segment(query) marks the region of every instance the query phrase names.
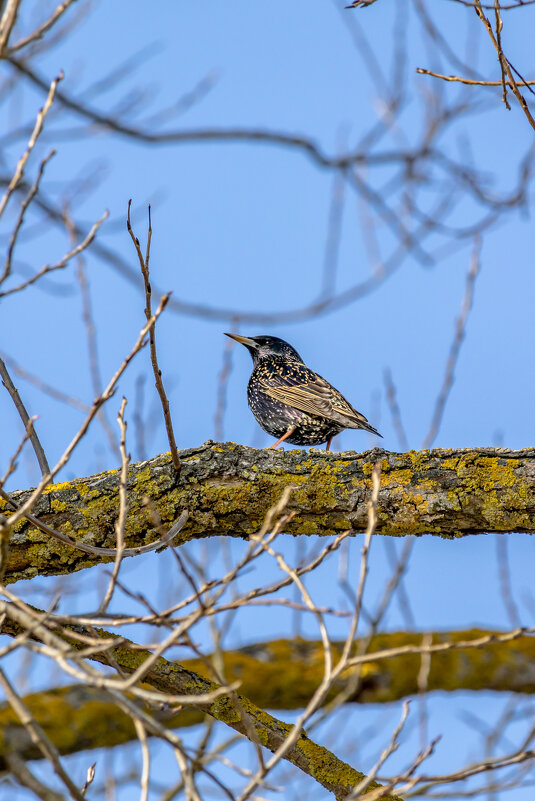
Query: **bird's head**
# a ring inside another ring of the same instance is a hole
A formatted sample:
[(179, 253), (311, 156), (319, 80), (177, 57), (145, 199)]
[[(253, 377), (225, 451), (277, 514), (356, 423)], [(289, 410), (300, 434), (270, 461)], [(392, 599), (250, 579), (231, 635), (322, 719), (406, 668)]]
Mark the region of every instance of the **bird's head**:
[(244, 345), (249, 351), (252, 357), (254, 365), (263, 360), (275, 356), (279, 356), (299, 362), (303, 362), (297, 351), (287, 342), (277, 337), (264, 335), (252, 337), (248, 337), (227, 333), (227, 336)]

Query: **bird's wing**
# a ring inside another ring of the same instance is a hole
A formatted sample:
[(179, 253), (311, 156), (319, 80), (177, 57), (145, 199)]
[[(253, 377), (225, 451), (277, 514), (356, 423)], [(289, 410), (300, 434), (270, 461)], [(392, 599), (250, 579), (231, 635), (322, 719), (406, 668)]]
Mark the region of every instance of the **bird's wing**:
[(260, 378), (259, 386), (262, 392), (283, 403), (301, 410), (307, 413), (331, 419), (349, 428), (363, 428), (374, 431), (373, 427), (369, 424), (366, 417), (354, 409), (338, 390), (333, 387), (323, 378), (305, 366), (292, 364), (291, 369), (285, 369), (285, 365), (280, 365), (278, 370), (267, 377)]

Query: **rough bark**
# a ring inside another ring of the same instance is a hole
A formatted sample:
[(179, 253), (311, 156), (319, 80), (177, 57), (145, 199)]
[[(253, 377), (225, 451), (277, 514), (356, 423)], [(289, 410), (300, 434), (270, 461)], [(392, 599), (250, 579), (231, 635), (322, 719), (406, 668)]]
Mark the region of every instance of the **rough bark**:
[[(296, 709), (304, 707), (320, 682), (323, 674), (322, 646), (320, 642), (279, 640), (255, 644), (223, 654), (225, 675), (229, 681), (241, 681), (240, 691), (260, 707), (272, 709)], [(132, 719), (118, 708), (104, 691), (94, 688), (74, 685), (25, 696), (24, 702), (62, 755), (100, 747), (110, 747), (135, 740), (137, 736)], [(493, 642), (480, 649), (453, 650), (431, 656), (428, 691), (484, 690), (535, 694), (535, 636), (523, 636), (510, 642)], [(418, 693), (418, 678), (421, 662), (419, 654), (406, 654), (363, 665), (360, 684), (347, 701), (363, 703), (392, 702)], [(43, 758), (41, 752), (35, 745), (9, 705), (0, 706), (0, 770), (4, 769), (3, 757), (7, 741), (16, 739), (19, 755), (26, 760)], [(369, 644), (368, 652), (421, 643), (421, 634), (399, 632), (375, 636)], [(205, 714), (191, 707), (174, 714), (163, 711), (152, 713), (168, 728), (181, 728), (201, 723)], [(434, 633), (431, 642), (456, 642), (479, 638), (493, 633), (484, 629)], [(185, 670), (206, 673), (206, 664), (196, 660), (186, 660), (181, 663)], [(327, 696), (327, 702), (348, 687), (347, 675)], [(333, 656), (340, 653), (341, 644), (333, 642)], [(63, 725), (64, 720), (69, 720), (69, 727)]]
[[(229, 443), (206, 443), (200, 447), (181, 451), (181, 475), (177, 482), (169, 453), (130, 467), (128, 487), (129, 512), (126, 527), (127, 546), (137, 546), (158, 538), (142, 503), (145, 496), (151, 498), (165, 524), (170, 524), (184, 508), (190, 512), (190, 521), (174, 542), (217, 535), (246, 537), (259, 528), (267, 510), (290, 484), (295, 487), (288, 509), (297, 513), (286, 529), (288, 534), (332, 535), (351, 528), (356, 534), (366, 528), (372, 468), (378, 459), (382, 467), (377, 533), (397, 536), (431, 534), (448, 537), (489, 532), (535, 532), (535, 449), (512, 451), (500, 448), (490, 448), (394, 453), (376, 449), (359, 454), (354, 452), (332, 453), (316, 450), (286, 451), (258, 450)], [(55, 529), (93, 545), (114, 547), (114, 524), (118, 512), (118, 471), (112, 471), (47, 487), (33, 512)], [(57, 575), (88, 567), (105, 558), (94, 558), (52, 539), (23, 521), (11, 532), (5, 582), (41, 575)], [(13, 492), (13, 500), (22, 503), (30, 491)], [(0, 500), (0, 512), (10, 516), (5, 503)]]
[[(264, 711), (245, 696), (241, 695), (222, 695), (212, 702), (196, 702), (195, 707), (199, 712), (207, 714), (250, 739), (252, 731), (257, 742), (274, 753), (285, 741), (293, 727)], [(364, 779), (365, 775), (341, 760), (329, 750), (311, 740), (303, 729), (295, 744), (287, 749), (283, 758), (310, 776), (341, 801)], [(143, 676), (142, 682), (167, 695), (187, 695), (193, 697), (214, 692), (221, 686), (176, 662), (160, 658)], [(88, 658), (108, 666), (111, 658), (122, 672), (130, 675), (151, 655), (150, 651), (139, 649), (126, 639), (97, 628), (91, 628), (91, 637), (101, 637), (106, 640), (118, 639), (119, 645), (93, 654)], [(78, 633), (89, 636), (89, 631), (80, 626), (72, 627), (66, 626), (56, 632), (76, 650), (84, 648), (80, 641), (69, 638), (69, 628)], [(26, 630), (6, 615), (0, 626), (0, 633), (17, 636)], [(3, 749), (18, 750), (17, 731), (9, 728), (3, 735)], [(398, 796), (384, 795), (384, 801), (402, 801)], [(32, 639), (39, 640), (39, 625), (31, 634)], [(368, 791), (381, 786), (376, 782), (371, 780)]]

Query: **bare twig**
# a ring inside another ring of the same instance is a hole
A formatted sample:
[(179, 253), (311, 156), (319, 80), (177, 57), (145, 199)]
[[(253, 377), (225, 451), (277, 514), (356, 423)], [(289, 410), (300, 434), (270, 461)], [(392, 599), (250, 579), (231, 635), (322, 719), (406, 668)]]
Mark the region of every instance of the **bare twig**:
[(106, 612), (114, 592), (122, 560), (125, 554), (124, 539), (124, 534), (128, 507), (127, 500), (127, 489), (128, 467), (130, 461), (130, 457), (126, 451), (126, 422), (124, 418), (125, 409), (127, 402), (124, 396), (120, 408), (118, 415), (118, 421), (121, 434), (120, 439), (121, 469), (119, 487), (119, 498), (120, 502), (119, 515), (115, 525), (116, 543), (116, 550), (115, 561), (112, 573), (106, 593), (98, 609), (97, 614), (102, 614)]
[(16, 753), (7, 753), (5, 759), (10, 771), (21, 785), (32, 791), (36, 796), (44, 801), (65, 801), (65, 796), (53, 790), (47, 786), (30, 771), (25, 761), (17, 756)]
[(46, 475), (51, 471), (43, 448), (34, 427), (33, 422), (30, 418), (18, 391), (12, 381), (4, 361), (0, 357), (0, 377), (4, 386), (11, 397), (25, 427), (37, 458), (42, 475)]
[(29, 734), (32, 740), (41, 751), (44, 757), (49, 760), (58, 776), (64, 783), (72, 797), (78, 801), (85, 801), (82, 793), (62, 767), (59, 754), (56, 748), (50, 741), (18, 695), (2, 669), (0, 667), (0, 682), (7, 699)]
[(7, 53), (11, 55), (43, 37), (56, 23), (76, 0), (63, 0), (57, 7), (51, 15), (31, 33), (21, 39), (13, 45), (8, 48)]
[(83, 796), (85, 796), (87, 790), (92, 783), (95, 777), (95, 772), (96, 762), (93, 762), (88, 768), (85, 781), (83, 786), (81, 790)]
[[(232, 358), (234, 343), (232, 339), (227, 339), (224, 347), (221, 368), (218, 376), (216, 408), (214, 419), (214, 436), (216, 441), (222, 441), (224, 435), (223, 423), (226, 405), (226, 397), (228, 381), (232, 368)], [(230, 329), (231, 333), (238, 333), (239, 327), (239, 318), (234, 318)]]
[(23, 368), (17, 361), (3, 351), (0, 351), (0, 356), (11, 369), (12, 372), (32, 385), (45, 394), (60, 402), (70, 406), (77, 410), (87, 414), (90, 409), (90, 405), (73, 396), (67, 394), (50, 385), (40, 377)]
[(55, 155), (56, 151), (53, 149), (42, 161), (36, 178), (29, 190), (21, 205), (17, 221), (11, 233), (6, 259), (3, 271), (0, 277), (0, 285), (10, 275), (13, 255), (19, 232), (23, 223), (26, 211), (31, 204), (38, 191), (43, 174), (48, 161)]
[[(24, 174), (24, 168), (42, 130), (45, 117), (50, 109), (54, 100), (58, 83), (63, 79), (63, 72), (58, 77), (54, 79), (48, 88), (47, 98), (44, 105), (40, 110), (37, 116), (35, 124), (26, 149), (16, 165), (15, 171), (10, 181), (6, 191), (0, 202), (0, 217), (1, 217), (11, 196), (19, 184)], [(3, 35), (0, 22), (0, 53), (2, 49), (2, 39)], [(10, 0), (8, 6), (12, 6), (12, 0)]]
[(401, 449), (408, 452), (409, 447), (407, 438), (403, 424), (399, 405), (397, 401), (395, 384), (394, 386), (391, 372), (389, 368), (385, 368), (383, 372), (383, 376), (386, 392), (386, 397), (393, 423)]
[[(532, 128), (535, 128), (535, 120), (532, 115), (525, 99), (518, 89), (518, 85), (513, 75), (509, 62), (504, 53), (501, 46), (501, 21), (499, 17), (499, 7), (495, 3), (494, 8), (497, 21), (497, 33), (495, 37), (490, 21), (483, 12), (482, 6), (480, 0), (474, 0), (475, 6), (475, 11), (478, 17), (483, 23), (496, 50), (502, 72), (502, 76), (506, 74), (512, 91), (519, 103)], [(505, 76), (503, 80), (505, 95)]]
[(21, 284), (8, 290), (0, 291), (0, 298), (14, 294), (23, 290), (37, 281), (45, 275), (58, 270), (65, 268), (72, 259), (91, 245), (101, 224), (106, 220), (109, 215), (107, 210), (98, 221), (95, 222), (86, 236), (81, 242), (66, 253), (60, 261), (52, 265), (45, 265), (35, 274)]
[(74, 450), (84, 436), (101, 406), (111, 398), (115, 390), (116, 384), (136, 354), (143, 348), (146, 343), (145, 337), (150, 328), (165, 309), (169, 296), (165, 295), (161, 299), (158, 309), (142, 329), (138, 336), (135, 345), (112, 377), (101, 395), (94, 400), (91, 409), (82, 425), (52, 470), (44, 476), (39, 484), (34, 490), (23, 505), (14, 514), (10, 519), (10, 524), (13, 525), (31, 510), (41, 495), (44, 488), (52, 481), (55, 476), (68, 462)]
[(0, 57), (5, 57), (5, 53), (9, 38), (16, 22), (21, 0), (8, 0), (3, 11), (0, 23)]
[[(450, 82), (458, 82), (466, 85), (481, 86), (496, 87), (503, 86), (504, 81), (485, 81), (475, 80), (453, 75), (446, 75), (434, 72), (430, 70), (422, 68), (416, 68), (415, 72), (419, 74), (431, 76)], [(524, 81), (520, 82), (517, 82), (517, 86), (531, 86), (535, 85), (535, 81)], [(512, 84), (509, 81), (505, 80), (505, 85), (512, 88)]]
[(442, 386), (436, 401), (434, 411), (429, 430), (424, 440), (423, 448), (430, 448), (436, 438), (442, 419), (447, 400), (454, 381), (454, 373), (463, 340), (464, 340), (467, 321), (472, 305), (475, 282), (480, 269), (480, 257), (481, 243), (480, 239), (476, 238), (470, 266), (467, 276), (464, 296), (461, 310), (456, 322), (453, 341), (451, 345)]
[(0, 489), (2, 489), (8, 479), (14, 472), (16, 468), (18, 459), (26, 442), (27, 442), (33, 430), (33, 425), (38, 416), (34, 416), (28, 420), (26, 427), (25, 432), (19, 444), (10, 459), (4, 475), (0, 479)]
[[(81, 292), (82, 306), (82, 316), (86, 332), (89, 361), (89, 370), (91, 378), (94, 397), (98, 397), (102, 391), (102, 382), (99, 365), (96, 331), (93, 316), (91, 298), (83, 253), (79, 252), (77, 256), (77, 276)], [(116, 438), (107, 418), (106, 407), (102, 407), (98, 413), (98, 418), (103, 428), (111, 451), (117, 458), (121, 458), (120, 450), (117, 446)], [(71, 245), (76, 246), (76, 227), (66, 206), (64, 212), (64, 221), (71, 238)]]
[[(158, 365), (155, 340), (155, 324), (153, 323), (149, 330), (151, 362), (154, 374), (156, 387), (161, 401), (165, 424), (174, 468), (178, 476), (180, 472), (180, 464), (169, 407), (169, 402), (163, 385), (162, 374)], [(130, 216), (131, 200), (128, 201), (127, 228), (136, 249), (144, 282), (146, 304), (144, 312), (148, 321), (151, 317), (151, 297), (152, 291), (149, 271), (150, 249), (152, 235), (151, 216), (151, 206), (148, 207), (148, 234), (145, 258), (143, 257), (139, 241), (132, 230)]]
[[(33, 525), (45, 533), (62, 542), (88, 554), (97, 556), (116, 557), (119, 549), (92, 546), (73, 539), (42, 522), (28, 512), (24, 512), (24, 517)], [(183, 511), (179, 517), (171, 527), (168, 532), (154, 542), (141, 546), (122, 549), (122, 555), (126, 557), (135, 556), (156, 550), (169, 544), (183, 528), (188, 518), (188, 511)], [(20, 510), (10, 496), (0, 487), (0, 496), (16, 510)], [(7, 518), (5, 525), (11, 525), (11, 518)]]

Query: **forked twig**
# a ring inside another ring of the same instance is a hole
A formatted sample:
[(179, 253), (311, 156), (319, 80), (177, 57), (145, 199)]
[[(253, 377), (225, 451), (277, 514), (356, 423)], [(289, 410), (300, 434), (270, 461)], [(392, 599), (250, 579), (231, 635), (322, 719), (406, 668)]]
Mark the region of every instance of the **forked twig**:
[[(178, 476), (180, 472), (180, 463), (169, 408), (169, 402), (163, 385), (162, 374), (158, 365), (155, 341), (155, 323), (149, 330), (149, 335), (151, 362), (154, 374), (156, 387), (161, 401), (166, 429), (174, 468)], [(144, 282), (146, 303), (145, 314), (148, 321), (151, 317), (151, 296), (152, 292), (149, 269), (150, 251), (152, 234), (151, 215), (151, 206), (148, 207), (148, 234), (145, 258), (142, 253), (139, 240), (135, 235), (132, 229), (130, 215), (132, 199), (128, 201), (127, 229), (135, 246)]]

